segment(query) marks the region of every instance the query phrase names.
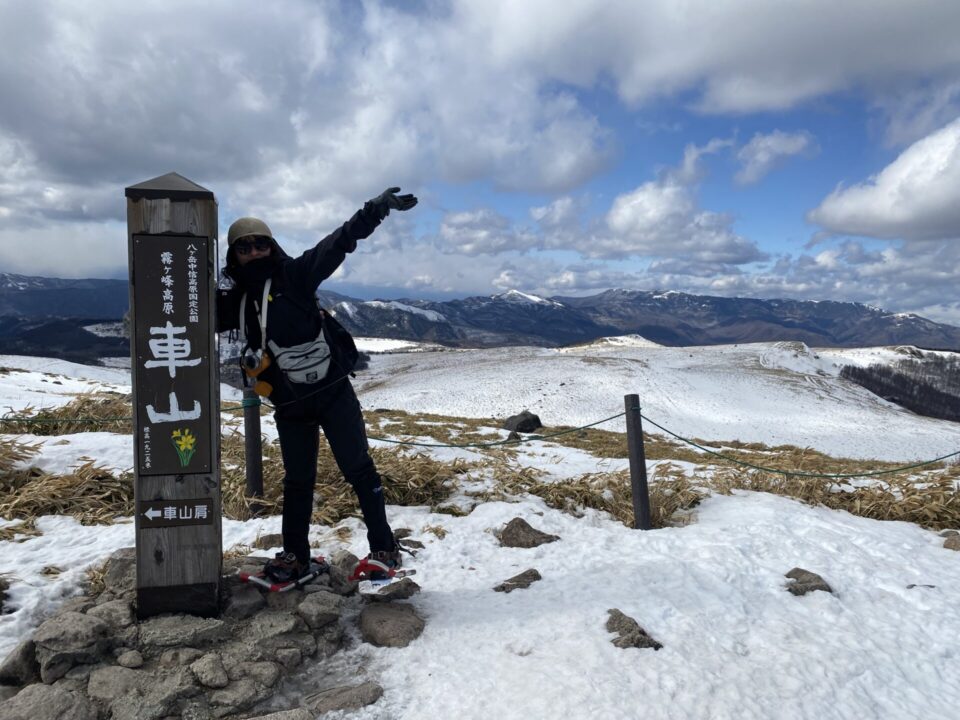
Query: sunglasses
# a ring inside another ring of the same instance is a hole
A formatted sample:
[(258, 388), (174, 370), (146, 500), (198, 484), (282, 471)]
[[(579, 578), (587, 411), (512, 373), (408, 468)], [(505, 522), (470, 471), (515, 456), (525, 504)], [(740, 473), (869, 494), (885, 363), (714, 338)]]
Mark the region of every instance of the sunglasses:
[(254, 251), (262, 252), (271, 249), (272, 245), (268, 238), (260, 237), (249, 240), (236, 242), (234, 246), (235, 252), (239, 255), (246, 255)]

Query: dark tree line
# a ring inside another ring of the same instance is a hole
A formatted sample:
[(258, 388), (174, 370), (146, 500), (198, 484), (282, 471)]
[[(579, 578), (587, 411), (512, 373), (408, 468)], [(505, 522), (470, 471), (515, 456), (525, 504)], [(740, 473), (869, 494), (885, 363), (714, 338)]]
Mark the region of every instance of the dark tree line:
[(929, 353), (921, 359), (903, 360), (892, 366), (877, 364), (866, 367), (844, 366), (841, 371), (841, 377), (853, 381), (885, 399), (923, 416), (956, 421), (960, 421), (960, 358)]

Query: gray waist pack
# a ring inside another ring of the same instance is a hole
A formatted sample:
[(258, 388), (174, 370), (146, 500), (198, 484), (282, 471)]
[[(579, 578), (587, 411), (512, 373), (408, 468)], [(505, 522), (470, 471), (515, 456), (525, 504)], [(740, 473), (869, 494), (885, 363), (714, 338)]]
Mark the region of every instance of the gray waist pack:
[(290, 382), (300, 384), (309, 384), (319, 382), (326, 377), (330, 363), (330, 350), (322, 332), (313, 340), (290, 347), (281, 347), (271, 340), (267, 343), (272, 355), (278, 366)]

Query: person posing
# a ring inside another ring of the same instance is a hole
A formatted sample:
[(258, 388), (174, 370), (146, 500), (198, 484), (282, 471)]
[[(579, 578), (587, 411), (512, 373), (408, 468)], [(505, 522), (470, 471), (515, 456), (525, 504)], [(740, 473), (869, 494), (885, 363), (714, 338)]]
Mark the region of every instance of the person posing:
[(316, 290), (357, 247), (357, 241), (369, 237), (391, 210), (407, 211), (418, 203), (414, 194), (399, 195), (400, 187), (393, 187), (368, 202), (345, 223), (296, 259), (283, 252), (264, 220), (243, 216), (229, 227), (225, 274), (234, 286), (217, 291), (217, 332), (236, 331), (244, 345), (240, 364), (257, 392), (273, 403), (284, 468), (282, 520), (283, 552), (265, 564), (265, 575), (277, 583), (294, 581), (309, 569), (310, 555), (308, 536), (317, 471), (319, 428), (323, 430), (339, 469), (355, 491), (367, 529), (370, 553), (358, 566), (355, 577), (383, 577), (401, 565), (400, 551), (387, 520), (381, 478), (371, 457), (360, 406), (348, 377), (358, 357), (351, 335), (317, 304)]

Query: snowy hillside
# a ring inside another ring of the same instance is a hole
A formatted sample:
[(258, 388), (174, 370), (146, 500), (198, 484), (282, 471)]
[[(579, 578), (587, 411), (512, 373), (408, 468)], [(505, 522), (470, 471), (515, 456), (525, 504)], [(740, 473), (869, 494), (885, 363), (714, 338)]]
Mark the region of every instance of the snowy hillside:
[[(311, 691), (361, 679), (379, 682), (385, 693), (374, 705), (330, 717), (369, 720), (440, 718), (650, 718), (810, 718), (954, 718), (960, 699), (953, 646), (960, 633), (960, 558), (933, 532), (910, 523), (873, 520), (764, 493), (739, 491), (705, 498), (685, 525), (636, 532), (597, 509), (568, 514), (529, 494), (496, 501), (470, 501), (466, 517), (433, 512), (426, 507), (387, 507), (393, 528), (407, 527), (425, 546), (411, 562), (423, 591), (409, 601), (427, 624), (421, 636), (404, 648), (372, 647), (350, 628), (347, 648), (328, 661), (314, 659), (281, 685), (264, 713), (294, 707)], [(733, 440), (807, 446), (832, 454), (875, 460), (927, 459), (960, 450), (960, 425), (918, 417), (838, 378), (844, 363), (894, 362), (904, 352), (893, 348), (821, 351), (790, 343), (693, 348), (663, 348), (635, 335), (564, 349), (439, 350), (410, 343), (358, 345), (377, 354), (355, 383), (369, 421), (379, 408), (470, 418), (502, 418), (529, 408), (548, 426), (585, 424), (623, 411), (623, 394), (638, 393), (645, 415), (684, 436), (716, 443)], [(0, 575), (11, 579), (5, 614), (0, 615), (0, 660), (79, 588), (87, 570), (135, 540), (132, 517), (107, 526), (84, 526), (66, 516), (46, 516), (36, 520), (37, 535), (0, 542)], [(128, 372), (36, 358), (0, 356), (0, 415), (63, 406), (85, 392), (130, 392)], [(40, 444), (40, 455), (25, 463), (50, 473), (65, 473), (91, 459), (117, 473), (133, 465), (130, 436), (106, 432), (44, 436), (0, 434), (0, 441), (19, 439)], [(517, 471), (534, 466), (546, 482), (625, 470), (628, 462), (551, 442), (531, 441), (503, 460)], [(349, 518), (334, 528), (314, 524), (311, 539), (326, 555), (341, 547), (361, 556), (367, 552), (361, 523)], [(612, 607), (637, 620), (663, 647), (659, 650), (615, 647), (605, 625)], [(502, 547), (493, 533), (517, 516), (560, 540), (533, 549)], [(281, 531), (280, 517), (243, 521), (224, 520), (224, 549)], [(821, 574), (834, 590), (797, 597), (786, 591), (786, 573), (797, 566)], [(543, 580), (507, 595), (491, 588), (528, 568), (537, 568)], [(417, 448), (437, 460), (489, 458), (475, 449)], [(463, 476), (459, 490), (492, 485), (494, 472), (481, 464)], [(387, 421), (379, 420), (371, 435), (410, 438)], [(492, 441), (507, 435), (492, 421), (481, 429)], [(239, 401), (238, 391), (222, 386), (223, 401)], [(359, 614), (360, 600), (353, 598), (345, 623)], [(622, 433), (622, 417), (600, 427)], [(264, 418), (268, 440), (277, 437), (271, 419)], [(681, 472), (692, 472), (694, 464), (680, 461)], [(17, 523), (0, 517), (0, 531)]]
[(545, 425), (581, 425), (624, 411), (624, 395), (638, 393), (643, 415), (682, 436), (713, 441), (735, 440), (810, 447), (835, 456), (895, 460), (936, 457), (960, 449), (960, 424), (920, 417), (837, 377), (842, 365), (894, 361), (905, 356), (893, 348), (811, 350), (800, 343), (784, 343), (678, 348), (659, 346), (635, 339), (602, 341), (567, 349), (519, 348), (423, 353), (416, 356), (386, 355), (373, 358), (370, 370), (358, 378), (358, 392), (366, 408), (386, 407), (456, 416), (504, 418), (526, 409), (538, 414)]

